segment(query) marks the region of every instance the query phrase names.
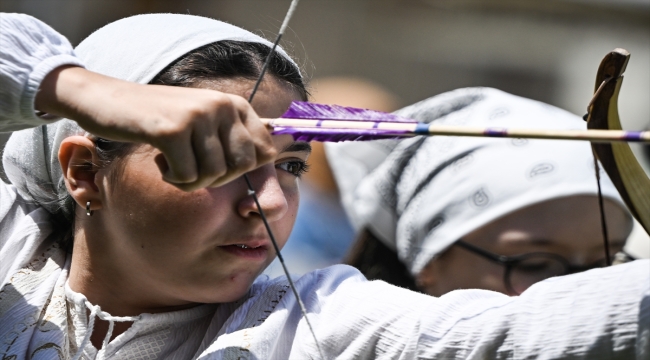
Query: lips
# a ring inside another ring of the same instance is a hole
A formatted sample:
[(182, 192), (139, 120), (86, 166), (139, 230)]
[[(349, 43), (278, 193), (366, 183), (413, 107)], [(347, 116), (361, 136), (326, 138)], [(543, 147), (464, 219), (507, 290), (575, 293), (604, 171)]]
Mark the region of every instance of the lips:
[(269, 247), (267, 241), (252, 241), (244, 243), (220, 246), (220, 248), (233, 255), (243, 258), (251, 260), (264, 260), (267, 258)]

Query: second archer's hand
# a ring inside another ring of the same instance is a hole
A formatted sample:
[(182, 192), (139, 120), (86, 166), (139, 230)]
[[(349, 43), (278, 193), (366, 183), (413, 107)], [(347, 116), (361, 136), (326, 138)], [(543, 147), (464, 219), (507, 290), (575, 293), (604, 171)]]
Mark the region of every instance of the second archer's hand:
[(210, 186), (219, 186), (236, 178), (247, 172), (273, 160), (277, 154), (268, 131), (246, 100), (238, 96), (212, 90), (154, 85), (142, 85), (112, 78), (77, 67), (62, 67), (53, 71), (44, 79), (36, 99), (35, 108), (41, 111), (75, 120), (84, 129), (96, 135), (110, 140), (150, 144), (162, 152), (162, 156), (156, 159), (164, 180), (183, 190), (190, 191)]

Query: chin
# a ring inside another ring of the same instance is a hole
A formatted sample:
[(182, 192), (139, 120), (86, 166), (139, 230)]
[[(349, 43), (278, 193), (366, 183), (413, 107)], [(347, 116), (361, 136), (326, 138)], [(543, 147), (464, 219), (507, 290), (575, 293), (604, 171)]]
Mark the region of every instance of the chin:
[(235, 274), (226, 279), (220, 279), (220, 281), (211, 282), (210, 284), (201, 284), (200, 288), (191, 292), (193, 295), (190, 301), (198, 303), (225, 303), (237, 301), (246, 295), (258, 275), (256, 274), (248, 274)]

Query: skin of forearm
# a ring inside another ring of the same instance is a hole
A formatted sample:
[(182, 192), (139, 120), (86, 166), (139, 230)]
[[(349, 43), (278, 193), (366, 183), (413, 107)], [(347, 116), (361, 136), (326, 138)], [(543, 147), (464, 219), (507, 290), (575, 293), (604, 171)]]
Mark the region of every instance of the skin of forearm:
[[(145, 86), (136, 84), (95, 73), (80, 67), (72, 66), (62, 66), (49, 73), (42, 82), (35, 100), (35, 109), (50, 114), (75, 120), (85, 129), (91, 132), (98, 126), (97, 120), (102, 118), (102, 122), (110, 121), (110, 116), (103, 116), (97, 112), (101, 108), (106, 109), (112, 103), (117, 105), (116, 100), (139, 87)], [(106, 123), (102, 126), (116, 125)]]

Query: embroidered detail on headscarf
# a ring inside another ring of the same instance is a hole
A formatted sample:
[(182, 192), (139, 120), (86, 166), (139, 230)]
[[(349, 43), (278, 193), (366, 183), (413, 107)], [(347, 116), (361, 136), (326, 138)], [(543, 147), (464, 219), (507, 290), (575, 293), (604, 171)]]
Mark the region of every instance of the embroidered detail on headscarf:
[(515, 146), (519, 147), (520, 146), (524, 146), (528, 144), (529, 142), (529, 140), (524, 138), (515, 138), (511, 140), (512, 145)]
[(490, 197), (487, 192), (484, 188), (480, 188), (479, 190), (474, 193), (471, 197), (471, 201), (474, 206), (479, 207), (483, 207), (487, 206), (490, 202)]
[(507, 116), (510, 112), (509, 108), (501, 107), (494, 110), (490, 113), (489, 118), (490, 120), (494, 120), (501, 117)]
[(528, 176), (531, 178), (550, 173), (556, 168), (550, 163), (541, 163), (536, 165), (529, 171)]

